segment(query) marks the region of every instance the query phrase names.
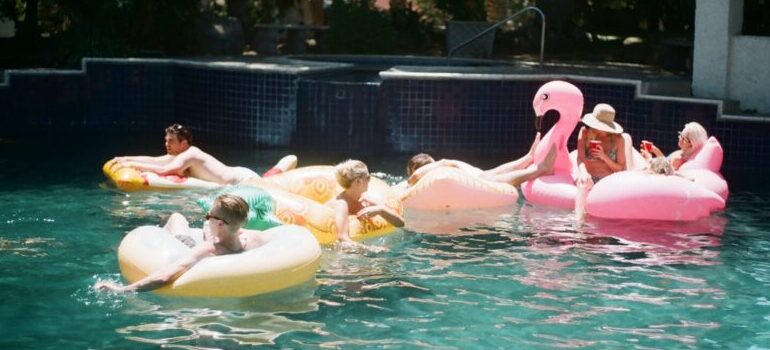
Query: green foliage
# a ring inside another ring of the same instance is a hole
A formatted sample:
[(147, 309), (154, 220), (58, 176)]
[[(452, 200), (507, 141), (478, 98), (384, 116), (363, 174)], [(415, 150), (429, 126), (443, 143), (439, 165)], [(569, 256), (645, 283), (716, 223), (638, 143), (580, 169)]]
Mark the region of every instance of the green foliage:
[(164, 54), (187, 54), (194, 50), (193, 43), (195, 28), (195, 22), (198, 12), (199, 0), (125, 0), (132, 24), (127, 34), (131, 44), (136, 49), (142, 51), (153, 51)]
[(324, 38), (327, 52), (335, 53), (358, 54), (390, 54), (395, 52), (396, 46), (396, 34), (386, 14), (378, 11), (367, 1), (349, 1), (336, 0), (332, 3), (328, 19), (330, 28)]
[(415, 53), (424, 50), (429, 43), (433, 24), (421, 18), (421, 14), (410, 9), (391, 9), (390, 14), (390, 19), (394, 30), (397, 36), (397, 45), (400, 52), (405, 53)]
[[(38, 16), (33, 33), (41, 33), (43, 38), (29, 37), (17, 41), (18, 64), (61, 67), (72, 67), (78, 65), (82, 57), (93, 56), (118, 56), (150, 54), (154, 55), (181, 54), (190, 54), (195, 48), (193, 44), (194, 22), (198, 14), (199, 0), (102, 0), (98, 1), (66, 0), (37, 0)], [(30, 2), (18, 0), (0, 0), (3, 15), (11, 11), (16, 12), (12, 18), (21, 21), (26, 27), (31, 23), (25, 23), (25, 11)]]
[(659, 32), (663, 31), (681, 33), (694, 31), (695, 0), (609, 0), (607, 1), (596, 1), (589, 3), (580, 3), (575, 14), (577, 21), (585, 31), (603, 33), (637, 35), (642, 31), (647, 32)]
[(12, 20), (12, 21), (17, 22), (23, 18), (24, 8), (24, 2), (20, 0), (0, 0), (0, 17), (5, 17)]
[(450, 20), (465, 21), (486, 21), (486, 13), (484, 0), (435, 0), (436, 7), (446, 13)]

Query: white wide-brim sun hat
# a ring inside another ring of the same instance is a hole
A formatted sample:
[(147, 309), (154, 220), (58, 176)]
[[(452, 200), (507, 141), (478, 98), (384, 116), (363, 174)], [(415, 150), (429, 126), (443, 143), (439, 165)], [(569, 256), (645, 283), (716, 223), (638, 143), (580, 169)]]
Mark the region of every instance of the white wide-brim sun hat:
[(613, 107), (607, 104), (600, 103), (595, 106), (593, 112), (585, 115), (582, 119), (582, 123), (591, 128), (602, 131), (615, 134), (619, 134), (623, 132), (623, 129), (621, 125), (614, 121), (615, 117), (615, 111)]

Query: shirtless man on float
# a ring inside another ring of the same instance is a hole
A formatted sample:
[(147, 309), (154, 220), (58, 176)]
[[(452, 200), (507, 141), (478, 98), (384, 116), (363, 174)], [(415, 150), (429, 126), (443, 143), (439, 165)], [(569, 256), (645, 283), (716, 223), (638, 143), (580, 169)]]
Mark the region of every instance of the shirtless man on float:
[[(140, 171), (154, 172), (160, 175), (174, 175), (192, 177), (202, 180), (225, 185), (237, 184), (247, 179), (260, 176), (249, 168), (227, 166), (209, 154), (192, 145), (192, 135), (189, 129), (179, 124), (174, 124), (165, 129), (165, 146), (168, 154), (161, 156), (134, 156), (116, 157), (115, 160), (118, 165), (135, 168)], [(295, 168), (298, 160), (293, 154), (283, 158), (272, 168), (263, 175), (269, 176)]]

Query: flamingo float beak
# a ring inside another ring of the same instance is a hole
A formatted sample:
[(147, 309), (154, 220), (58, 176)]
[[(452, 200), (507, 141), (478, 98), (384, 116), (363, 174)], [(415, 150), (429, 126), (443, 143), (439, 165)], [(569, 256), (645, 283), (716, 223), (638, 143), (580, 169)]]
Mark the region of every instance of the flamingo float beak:
[(536, 115), (535, 120), (535, 125), (536, 131), (541, 131), (542, 127), (543, 115)]

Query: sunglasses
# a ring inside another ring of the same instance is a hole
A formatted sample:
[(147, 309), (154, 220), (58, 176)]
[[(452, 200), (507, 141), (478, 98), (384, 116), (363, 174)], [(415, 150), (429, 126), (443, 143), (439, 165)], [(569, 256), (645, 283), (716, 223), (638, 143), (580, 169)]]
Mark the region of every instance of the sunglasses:
[(679, 131), (678, 134), (679, 139), (683, 140), (684, 141), (689, 144), (691, 144), (691, 142), (688, 137), (684, 136), (683, 136), (681, 131)]
[(226, 220), (220, 217), (210, 214), (206, 214), (205, 217), (206, 220), (215, 219), (221, 221), (226, 225), (229, 225), (229, 222)]

